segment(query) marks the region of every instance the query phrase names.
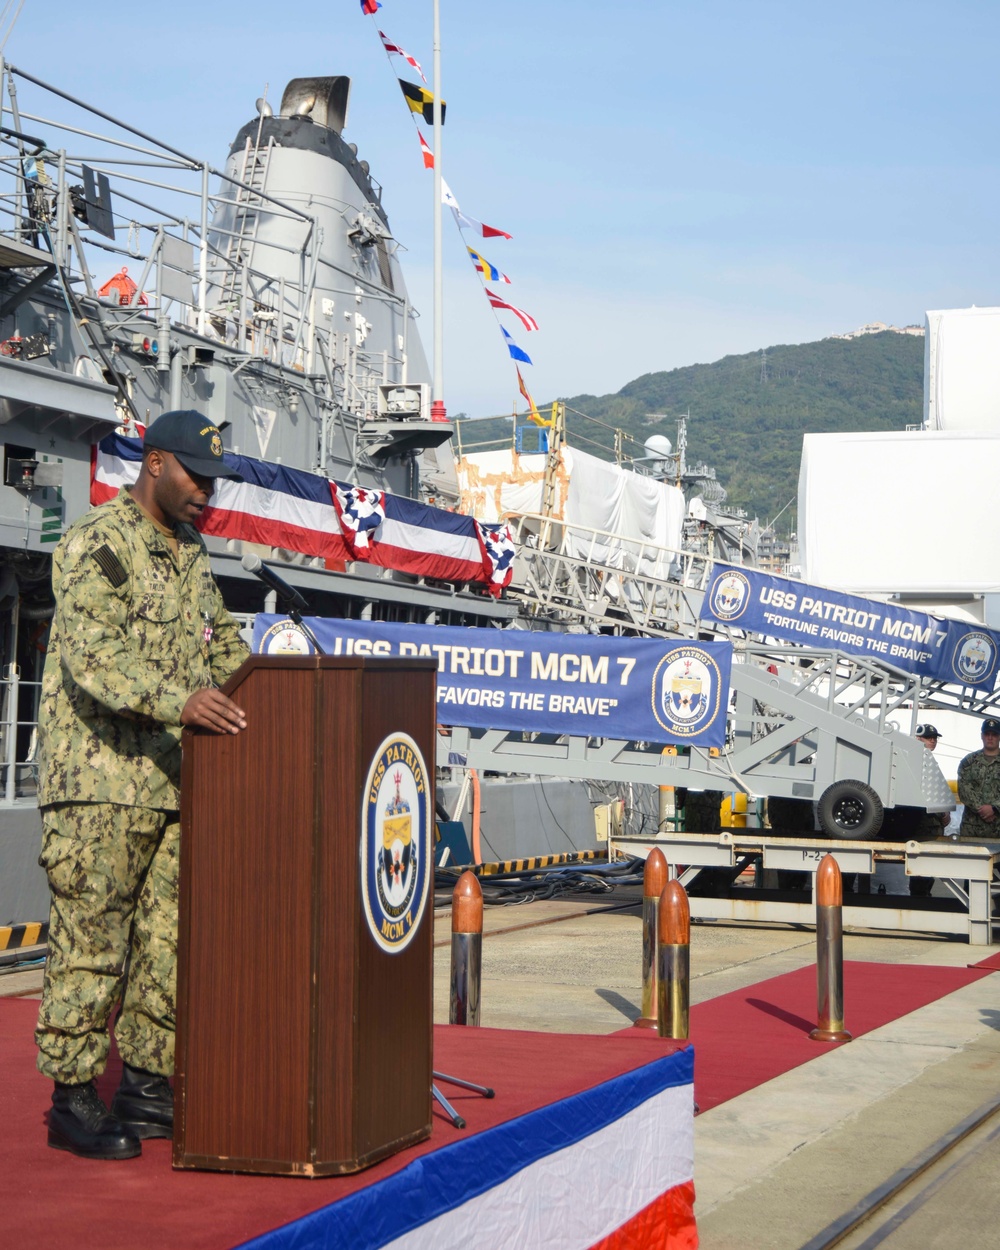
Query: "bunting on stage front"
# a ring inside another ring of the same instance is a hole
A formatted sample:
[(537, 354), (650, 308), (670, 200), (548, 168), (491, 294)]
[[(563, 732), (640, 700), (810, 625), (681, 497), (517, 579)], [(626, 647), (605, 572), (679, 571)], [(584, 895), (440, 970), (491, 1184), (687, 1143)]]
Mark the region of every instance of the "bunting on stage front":
[(485, 292), (490, 303), (494, 309), (511, 311), (521, 321), (527, 331), (538, 331), (538, 323), (531, 315), (503, 299), (485, 287)]
[[(434, 117), (434, 96), (432, 92), (426, 89), (402, 79), (398, 79), (402, 92), (411, 111), (422, 116), (427, 124), (433, 125)], [(445, 123), (446, 104), (442, 99), (441, 104), (441, 124)]]
[(470, 247), (466, 247), (477, 271), (483, 276), (484, 280), (490, 280), (510, 285), (512, 280), (500, 271), (488, 261), (478, 252)]
[(412, 56), (399, 46), (391, 42), (384, 33), (380, 29), (379, 35), (385, 50), (387, 54), (400, 56), (415, 69), (420, 74), (422, 81), (426, 84), (427, 80), (418, 61)]
[(529, 365), (533, 363), (527, 353), (517, 345), (507, 330), (501, 325), (501, 330), (505, 340), (511, 358)]
[(507, 232), (487, 225), (482, 222), (463, 213), (456, 198), (442, 178), (442, 203), (451, 208), (456, 221), (460, 228), (467, 228), (475, 231), (485, 238), (500, 237), (510, 240), (512, 236)]

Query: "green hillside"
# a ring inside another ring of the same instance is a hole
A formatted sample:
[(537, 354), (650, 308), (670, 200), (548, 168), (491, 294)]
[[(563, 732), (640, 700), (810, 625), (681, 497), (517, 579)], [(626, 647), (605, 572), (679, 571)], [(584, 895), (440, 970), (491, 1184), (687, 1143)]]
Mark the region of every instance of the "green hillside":
[[(613, 459), (614, 432), (575, 415), (579, 412), (625, 431), (641, 445), (654, 432), (676, 441), (676, 416), (688, 412), (688, 461), (713, 464), (731, 502), (766, 520), (775, 516), (796, 493), (802, 437), (807, 432), (901, 430), (922, 420), (924, 338), (887, 332), (853, 339), (768, 347), (763, 358), (761, 351), (639, 377), (611, 396), (578, 395), (567, 398), (569, 442), (586, 450)], [(463, 445), (493, 437), (510, 439), (510, 418), (462, 422)], [(783, 515), (777, 527), (783, 531), (794, 524), (794, 507)], [(628, 455), (642, 454), (640, 447), (627, 442)]]

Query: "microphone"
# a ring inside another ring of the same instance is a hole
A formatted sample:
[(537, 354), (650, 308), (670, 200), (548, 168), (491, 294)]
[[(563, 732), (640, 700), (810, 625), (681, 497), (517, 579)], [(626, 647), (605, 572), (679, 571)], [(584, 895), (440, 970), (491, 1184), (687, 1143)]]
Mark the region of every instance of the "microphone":
[(293, 608), (301, 610), (308, 607), (307, 601), (301, 593), (287, 582), (269, 567), (264, 564), (259, 555), (248, 553), (242, 557), (241, 563), (244, 570), (254, 575), (277, 593), (278, 597)]

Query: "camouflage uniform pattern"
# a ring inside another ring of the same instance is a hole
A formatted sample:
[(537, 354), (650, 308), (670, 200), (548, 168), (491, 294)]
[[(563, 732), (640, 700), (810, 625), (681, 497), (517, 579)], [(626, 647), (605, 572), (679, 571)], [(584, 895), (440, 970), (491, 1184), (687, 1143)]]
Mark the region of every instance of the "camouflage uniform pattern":
[(1000, 840), (1000, 818), (990, 821), (983, 820), (976, 809), (981, 805), (988, 804), (1000, 806), (1000, 754), (989, 759), (982, 750), (966, 755), (958, 767), (958, 792), (960, 802), (965, 805), (959, 836), (980, 838), (993, 841)]
[(109, 1049), (108, 1020), (121, 1002), (115, 1037), (125, 1062), (163, 1075), (173, 1072), (177, 911), (177, 875), (180, 827), (177, 814), (115, 804), (59, 804), (43, 812), (43, 846), (40, 862), (47, 872), (51, 894), (50, 931), (43, 997), (36, 1033), (39, 1071), (53, 1079), (72, 1084), (85, 1082), (105, 1069)]
[[(52, 577), (56, 608), (43, 677), (39, 725), (39, 805), (62, 802), (106, 802), (169, 810), (179, 809), (180, 715), (190, 693), (226, 682), (249, 653), (212, 577), (207, 551), (198, 532), (186, 525), (177, 526), (179, 552), (176, 563), (168, 542), (122, 488), (117, 498), (85, 515), (69, 529), (54, 553)], [(96, 557), (103, 548), (110, 548), (125, 577), (116, 587)]]
[(207, 550), (193, 527), (177, 526), (178, 553), (123, 489), (115, 499), (85, 515), (68, 530), (52, 558), (56, 608), (43, 677), (39, 727), (39, 794), (44, 830), (41, 864), (48, 874), (52, 898), (48, 958), (37, 1034), (39, 1070), (57, 1080), (77, 1084), (104, 1070), (108, 1049), (107, 1023), (119, 1000), (123, 1007), (115, 1032), (123, 1058), (134, 1066), (165, 1075), (173, 1070), (181, 710), (194, 691), (226, 682), (249, 653), (212, 577)]

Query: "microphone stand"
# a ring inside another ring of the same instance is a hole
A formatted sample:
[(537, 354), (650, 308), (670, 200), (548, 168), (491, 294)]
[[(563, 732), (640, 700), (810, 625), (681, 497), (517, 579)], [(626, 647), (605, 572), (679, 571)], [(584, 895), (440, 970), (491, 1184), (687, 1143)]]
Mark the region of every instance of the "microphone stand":
[(288, 616), (303, 633), (319, 655), (326, 655), (328, 654), (319, 642), (311, 628), (307, 625), (303, 619), (299, 607), (293, 607), (288, 608)]

